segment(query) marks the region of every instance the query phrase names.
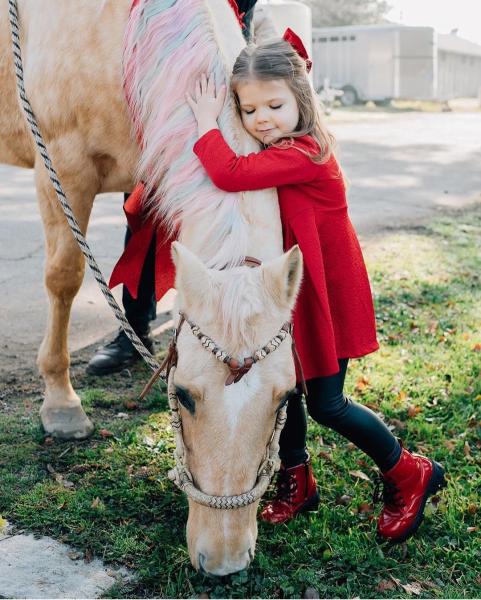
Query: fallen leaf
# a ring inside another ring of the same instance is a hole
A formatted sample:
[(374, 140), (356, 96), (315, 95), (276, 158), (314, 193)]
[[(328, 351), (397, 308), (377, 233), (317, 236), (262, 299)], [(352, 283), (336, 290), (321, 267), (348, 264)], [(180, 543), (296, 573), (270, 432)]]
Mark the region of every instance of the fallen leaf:
[(392, 590), (396, 588), (396, 584), (392, 581), (386, 580), (381, 580), (376, 587), (376, 590), (380, 592)]
[(98, 508), (98, 507), (100, 503), (101, 502), (99, 497), (97, 497), (92, 501), (91, 506), (91, 508)]
[(469, 504), (467, 508), (467, 511), (468, 513), (473, 515), (477, 513), (478, 507), (474, 504)]
[(106, 429), (100, 429), (99, 431), (99, 435), (104, 438), (114, 437), (113, 436), (114, 434), (110, 431)]
[(84, 553), (84, 559), (86, 563), (88, 563), (92, 562), (93, 558), (93, 553), (91, 549), (86, 549)]
[(406, 429), (407, 428), (407, 424), (404, 422), (398, 419), (392, 418), (393, 419), (389, 419), (389, 423), (393, 425), (396, 429), (401, 430), (401, 431)]
[(451, 453), (456, 447), (456, 442), (453, 440), (445, 440), (444, 439), (443, 444)]
[(408, 410), (408, 417), (413, 417), (420, 413), (422, 410), (422, 408), (418, 406), (414, 405), (409, 405)]
[(466, 442), (465, 440), (463, 448), (463, 452), (466, 457), (471, 457), (471, 453), (470, 446), (467, 440)]
[(349, 471), (349, 474), (353, 476), (370, 482), (371, 480), (365, 473), (359, 470), (354, 470), (356, 471)]
[(396, 397), (396, 401), (401, 402), (403, 402), (407, 397), (407, 395), (405, 391), (401, 390), (397, 396)]
[(345, 494), (341, 496), (338, 496), (336, 499), (336, 505), (341, 505), (348, 506), (350, 503), (352, 499), (352, 496)]
[(467, 527), (466, 531), (468, 532), (466, 533), (472, 533), (478, 531), (478, 527), (472, 526), (474, 527)]
[(358, 512), (361, 513), (369, 513), (373, 511), (373, 508), (371, 504), (365, 502), (358, 505)]
[(481, 350), (481, 343), (477, 343), (473, 345), (472, 348), (473, 351), (480, 352)]
[(124, 402), (124, 405), (127, 410), (136, 410), (138, 407), (139, 406), (137, 402), (128, 400)]
[(356, 383), (355, 388), (360, 391), (364, 390), (369, 384), (369, 380), (366, 375), (361, 375), (363, 376), (359, 377)]
[(401, 586), (409, 595), (413, 594), (418, 596), (422, 594), (422, 588), (419, 583), (416, 582), (414, 583), (401, 584)]

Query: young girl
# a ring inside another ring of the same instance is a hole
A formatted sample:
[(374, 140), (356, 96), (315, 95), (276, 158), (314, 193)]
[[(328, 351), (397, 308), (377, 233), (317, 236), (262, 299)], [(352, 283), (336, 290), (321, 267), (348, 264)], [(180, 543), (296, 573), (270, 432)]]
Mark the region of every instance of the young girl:
[[(378, 532), (384, 538), (398, 543), (410, 537), (419, 527), (427, 498), (445, 483), (443, 468), (434, 461), (406, 451), (376, 414), (343, 394), (343, 386), (349, 359), (365, 355), (378, 349), (371, 291), (360, 247), (348, 215), (344, 180), (333, 153), (334, 140), (322, 124), (319, 105), (307, 76), (308, 64), (286, 40), (279, 40), (260, 46), (250, 45), (241, 52), (234, 66), (231, 86), (245, 129), (265, 146), (261, 152), (238, 157), (227, 144), (218, 128), (217, 121), (225, 99), (225, 86), (216, 94), (213, 79), (204, 75), (196, 85), (195, 98), (186, 96), (197, 120), (199, 137), (193, 149), (215, 185), (224, 190), (233, 192), (277, 187), (283, 230), (285, 251), (297, 243), (303, 252), (305, 268), (304, 279), (294, 313), (294, 333), (307, 385), (306, 403), (309, 414), (318, 422), (337, 431), (372, 458), (382, 473), (384, 505), (378, 523)], [(276, 496), (262, 511), (261, 518), (272, 523), (284, 523), (301, 512), (317, 506), (319, 497), (306, 446), (306, 418), (300, 394), (289, 402), (287, 422), (280, 439), (281, 470), (278, 479)]]

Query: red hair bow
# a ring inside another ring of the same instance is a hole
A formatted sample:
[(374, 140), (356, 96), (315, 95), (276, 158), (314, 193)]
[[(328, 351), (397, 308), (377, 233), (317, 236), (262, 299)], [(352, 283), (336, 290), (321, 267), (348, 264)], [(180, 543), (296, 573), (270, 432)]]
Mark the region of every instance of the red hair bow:
[(301, 39), (294, 31), (289, 28), (287, 28), (282, 38), (289, 43), (301, 58), (305, 61), (306, 65), (306, 69), (309, 74), (312, 67), (312, 62), (308, 55), (306, 50)]
[(237, 18), (242, 29), (244, 29), (245, 25), (243, 21), (243, 17), (245, 16), (245, 13), (240, 13), (236, 0), (228, 0)]

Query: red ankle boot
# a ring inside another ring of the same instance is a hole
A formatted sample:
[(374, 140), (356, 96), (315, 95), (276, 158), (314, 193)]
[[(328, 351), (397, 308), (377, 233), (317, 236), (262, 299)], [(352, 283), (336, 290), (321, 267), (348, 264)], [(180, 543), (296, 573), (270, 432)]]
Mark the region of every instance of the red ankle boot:
[[(410, 453), (403, 447), (402, 452), (399, 460), (394, 467), (381, 475), (379, 483), (383, 485), (382, 499), (385, 503), (378, 522), (378, 532), (381, 537), (394, 543), (403, 542), (416, 532), (421, 523), (427, 499), (441, 488), (447, 486), (444, 477), (444, 469), (436, 462), (419, 455)], [(375, 491), (375, 501), (380, 500), (379, 486)]]
[(316, 481), (313, 475), (311, 464), (309, 458), (306, 462), (299, 465), (287, 468), (281, 464), (276, 483), (277, 490), (274, 499), (265, 506), (260, 515), (262, 520), (275, 524), (283, 523), (293, 518), (299, 513), (310, 510), (315, 510), (319, 503), (320, 498)]

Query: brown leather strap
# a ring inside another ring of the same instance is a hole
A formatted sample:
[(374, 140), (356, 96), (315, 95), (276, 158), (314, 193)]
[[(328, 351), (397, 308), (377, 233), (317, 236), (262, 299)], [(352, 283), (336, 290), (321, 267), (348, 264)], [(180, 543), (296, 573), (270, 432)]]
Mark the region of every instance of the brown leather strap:
[(165, 368), (166, 374), (167, 380), (172, 366), (177, 366), (178, 359), (177, 346), (177, 339), (185, 319), (185, 317), (181, 312), (178, 326), (174, 331), (165, 357), (161, 364), (148, 381), (140, 395), (140, 400), (143, 400), (149, 392)]
[(249, 256), (245, 256), (244, 259), (244, 263), (242, 263), (246, 266), (254, 267), (261, 266), (262, 262), (258, 259), (254, 257)]
[(225, 385), (230, 385), (233, 383), (237, 383), (250, 369), (255, 362), (254, 357), (248, 357), (244, 359), (243, 365), (239, 363), (236, 359), (231, 359), (226, 363), (229, 368), (230, 372), (226, 380)]

